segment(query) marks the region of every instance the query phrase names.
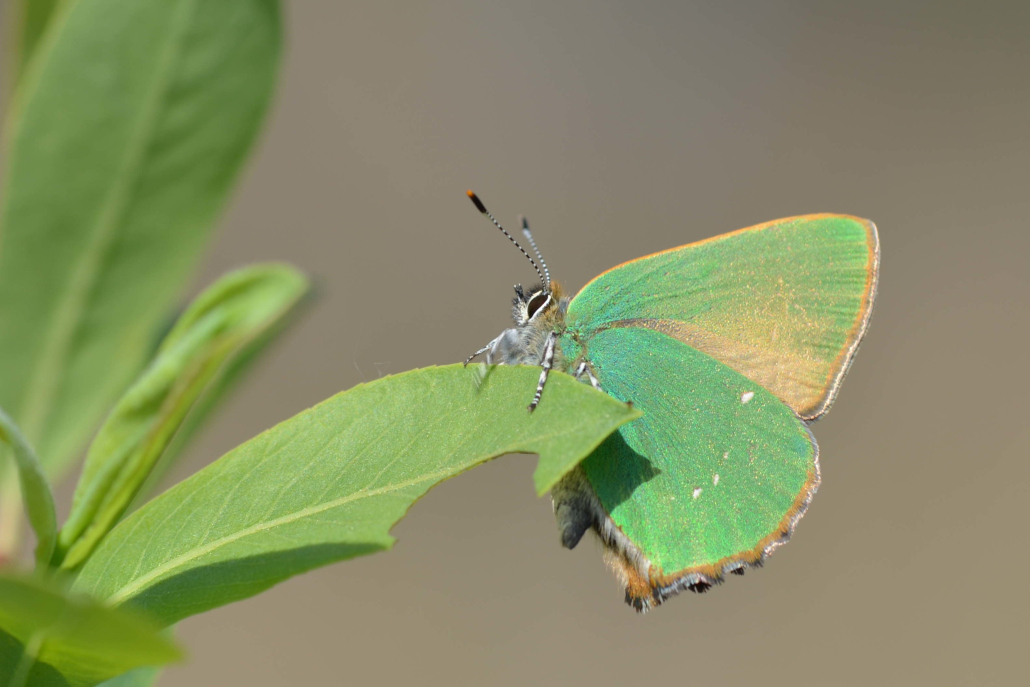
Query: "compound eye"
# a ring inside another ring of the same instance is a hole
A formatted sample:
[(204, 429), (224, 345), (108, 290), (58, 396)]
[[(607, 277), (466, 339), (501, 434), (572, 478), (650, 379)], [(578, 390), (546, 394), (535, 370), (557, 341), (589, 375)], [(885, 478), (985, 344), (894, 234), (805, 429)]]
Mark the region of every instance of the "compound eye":
[(532, 319), (546, 304), (549, 300), (549, 296), (546, 292), (542, 291), (531, 298), (527, 304), (527, 315), (528, 319)]

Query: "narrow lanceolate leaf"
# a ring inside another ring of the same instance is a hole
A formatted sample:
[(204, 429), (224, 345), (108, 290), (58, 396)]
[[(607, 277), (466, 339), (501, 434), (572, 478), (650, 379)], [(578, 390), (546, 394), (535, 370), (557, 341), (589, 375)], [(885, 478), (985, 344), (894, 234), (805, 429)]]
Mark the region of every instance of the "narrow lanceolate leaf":
[(45, 565), (53, 552), (57, 536), (55, 507), (50, 487), (33, 450), (9, 416), (0, 407), (0, 447), (6, 444), (18, 471), (21, 495), (24, 500), (30, 523), (35, 531), (37, 539), (36, 558), (38, 565)]
[(52, 583), (0, 573), (0, 687), (86, 687), (141, 666), (162, 665), (181, 659), (181, 651), (163, 635), (151, 620), (129, 611), (104, 607), (87, 598), (71, 595)]
[(19, 83), (6, 133), (8, 157), (0, 216), (0, 402), (21, 426), (50, 476), (59, 475), (145, 361), (155, 332), (195, 265), (266, 111), (276, 72), (280, 45), (279, 11), (275, 0), (74, 0), (54, 14)]
[(226, 275), (200, 295), (184, 313), (162, 343), (154, 359), (111, 412), (92, 443), (73, 500), (72, 511), (60, 534), (57, 561), (68, 570), (79, 566), (123, 514), (194, 404), (233, 357), (249, 350), (248, 346), (278, 324), (308, 290), (308, 280), (290, 265), (268, 264), (245, 268)]
[(296, 322), (303, 312), (315, 299), (311, 284), (305, 279), (305, 292), (286, 309), (280, 312), (252, 337), (245, 340), (224, 363), (193, 405), (129, 507), (131, 511), (143, 502), (175, 463), (194, 437), (206, 424), (277, 339)]
[(436, 484), (493, 457), (512, 452), (539, 453), (537, 490), (547, 490), (621, 424), (638, 417), (640, 412), (563, 374), (553, 372), (538, 410), (531, 414), (525, 410), (539, 375), (538, 367), (495, 367), (482, 376), (478, 370), (454, 365), (412, 371), (364, 384), (337, 395), (254, 438), (150, 502), (121, 522), (105, 539), (80, 572), (74, 587), (113, 605), (129, 604), (140, 607), (164, 624), (253, 595), (286, 578), (321, 565), (389, 548), (394, 541), (388, 532), (414, 502)]

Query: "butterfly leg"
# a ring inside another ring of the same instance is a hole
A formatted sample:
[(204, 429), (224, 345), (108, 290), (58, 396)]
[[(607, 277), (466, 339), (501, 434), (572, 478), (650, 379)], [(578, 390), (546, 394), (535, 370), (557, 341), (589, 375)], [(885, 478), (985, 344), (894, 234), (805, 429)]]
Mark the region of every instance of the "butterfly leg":
[(468, 364), (475, 358), (491, 349), (491, 348), (496, 342), (499, 337), (497, 337), (482, 348), (470, 356), (464, 361), (463, 365), (467, 367)]
[(575, 370), (574, 375), (577, 378), (581, 378), (585, 372), (589, 381), (594, 388), (600, 390), (600, 384), (590, 368), (588, 361), (584, 359)]
[(541, 363), (542, 370), (534, 397), (527, 409), (531, 412), (536, 408), (539, 403), (550, 371), (553, 365), (554, 353), (555, 346), (557, 339), (557, 332), (551, 332), (546, 340), (543, 357)]

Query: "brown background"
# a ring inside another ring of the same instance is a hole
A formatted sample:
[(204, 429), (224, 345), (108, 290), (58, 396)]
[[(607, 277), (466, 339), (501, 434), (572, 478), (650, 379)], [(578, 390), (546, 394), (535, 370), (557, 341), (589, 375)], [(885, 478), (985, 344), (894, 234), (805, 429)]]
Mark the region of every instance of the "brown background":
[(470, 207), (463, 190), (473, 186), (503, 222), (526, 212), (556, 276), (574, 290), (598, 272), (627, 259), (777, 217), (828, 210), (870, 217), (880, 226), (883, 254), (881, 287), (870, 333), (832, 413), (814, 427), (822, 448), (823, 486), (794, 540), (764, 567), (699, 597), (688, 593), (643, 618), (629, 610), (591, 540), (571, 554), (559, 547), (548, 500), (533, 497), (531, 456), (504, 458), (435, 489), (395, 530), (395, 550), (297, 577), (259, 597), (188, 620), (180, 628), (191, 662), (166, 672), (159, 685), (435, 685), (724, 684), (730, 685), (1015, 684), (1025, 679), (1028, 595), (1025, 588), (1030, 376), (1027, 369), (1030, 218), (1030, 5), (1016, 2), (518, 2), (348, 3), (288, 2), (289, 50), (277, 108), (195, 289), (230, 268), (255, 260), (285, 259), (321, 278), (322, 300), (260, 367), (197, 444), (180, 477), (278, 421), (362, 380), (421, 366), (460, 361), (506, 326), (512, 283), (533, 279), (529, 265)]

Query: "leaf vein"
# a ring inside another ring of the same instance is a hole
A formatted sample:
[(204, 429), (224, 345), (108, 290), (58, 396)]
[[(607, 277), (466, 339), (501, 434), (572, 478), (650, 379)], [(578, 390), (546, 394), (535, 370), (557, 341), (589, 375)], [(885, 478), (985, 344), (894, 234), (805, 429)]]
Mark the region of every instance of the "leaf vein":
[(430, 481), (435, 481), (450, 475), (454, 470), (445, 470), (423, 475), (414, 479), (374, 489), (363, 489), (343, 497), (297, 511), (265, 522), (261, 522), (195, 548), (177, 556), (156, 567), (146, 574), (125, 585), (108, 597), (107, 602), (114, 605), (120, 604), (151, 582), (198, 558), (249, 536), (267, 531), (275, 527), (292, 523), (312, 515), (316, 515), (351, 502), (399, 491)]

